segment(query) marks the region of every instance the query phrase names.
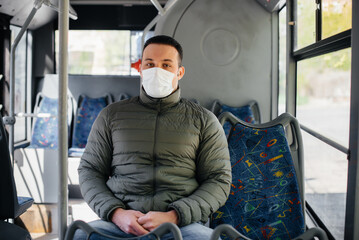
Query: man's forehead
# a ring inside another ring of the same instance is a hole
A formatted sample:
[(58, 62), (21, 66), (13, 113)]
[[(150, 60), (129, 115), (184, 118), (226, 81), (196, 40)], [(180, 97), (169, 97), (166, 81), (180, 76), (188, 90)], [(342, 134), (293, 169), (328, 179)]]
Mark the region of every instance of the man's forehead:
[(176, 58), (179, 54), (176, 48), (170, 45), (153, 43), (154, 44), (150, 44), (144, 49), (143, 54), (144, 55), (149, 55), (147, 54), (154, 55), (152, 54), (159, 55), (161, 54), (174, 55)]

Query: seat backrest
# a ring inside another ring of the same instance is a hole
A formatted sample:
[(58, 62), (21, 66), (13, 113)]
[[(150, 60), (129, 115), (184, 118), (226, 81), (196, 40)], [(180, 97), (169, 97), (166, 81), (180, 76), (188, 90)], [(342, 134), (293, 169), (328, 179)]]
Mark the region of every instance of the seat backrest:
[[(48, 117), (40, 117), (35, 118), (33, 126), (32, 134), (31, 143), (30, 147), (36, 148), (40, 148), (57, 149), (58, 147), (58, 98), (51, 98), (46, 96), (40, 92), (37, 94), (35, 106), (34, 113), (39, 115), (44, 114), (51, 115)], [(70, 131), (71, 124), (73, 119), (74, 112), (73, 108), (73, 98), (69, 94), (68, 103), (68, 126)]]
[(90, 98), (84, 95), (80, 95), (78, 103), (78, 107), (76, 115), (72, 139), (72, 143), (71, 148), (85, 148), (90, 131), (93, 124), (98, 115), (102, 109), (112, 102), (112, 98), (109, 94), (105, 96), (98, 98)]
[(36, 101), (35, 114), (39, 114), (44, 113), (52, 115), (48, 117), (43, 117), (35, 118), (33, 128), (31, 142), (31, 147), (38, 148), (44, 148), (57, 149), (58, 145), (58, 118), (53, 116), (57, 116), (58, 112), (58, 98), (50, 98), (43, 95), (39, 94)]
[[(233, 107), (228, 105), (222, 104), (219, 100), (215, 100), (213, 103), (211, 110), (217, 117), (222, 113), (225, 112), (229, 112), (233, 114), (236, 117), (246, 122), (251, 123), (260, 123), (261, 121), (260, 116), (260, 112), (258, 104), (255, 100), (251, 101), (247, 104), (242, 106), (237, 107)], [(223, 127), (227, 137), (228, 137), (230, 129), (231, 129), (231, 124), (227, 122), (223, 123)]]
[[(283, 114), (274, 120), (264, 124), (250, 124), (240, 120), (229, 113), (223, 113), (219, 118), (222, 124), (229, 120), (233, 125), (228, 140), (232, 170), (232, 185), (230, 194), (225, 206), (220, 208), (212, 217), (213, 228), (226, 222), (236, 228), (239, 232), (252, 239), (291, 239), (303, 233), (305, 229), (304, 209), (303, 166), (302, 141), (298, 122), (289, 114)], [(291, 142), (287, 140), (286, 134), (291, 134)], [(223, 235), (221, 239), (227, 239)]]
[(13, 175), (13, 170), (10, 156), (8, 146), (9, 148), (4, 125), (1, 114), (0, 115), (0, 161), (1, 165), (0, 172), (0, 184), (1, 188), (0, 197), (0, 220), (8, 219), (9, 218), (14, 218), (14, 214), (18, 204), (17, 199), (17, 195), (16, 188)]

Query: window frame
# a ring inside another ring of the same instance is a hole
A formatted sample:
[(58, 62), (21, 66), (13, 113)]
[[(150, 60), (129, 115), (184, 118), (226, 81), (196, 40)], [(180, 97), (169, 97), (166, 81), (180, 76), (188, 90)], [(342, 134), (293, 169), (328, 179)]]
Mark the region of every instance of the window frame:
[[(286, 81), (286, 111), (296, 116), (297, 98), (297, 64), (299, 61), (322, 55), (351, 47), (352, 57), (352, 61), (351, 66), (355, 66), (355, 59), (358, 60), (358, 54), (353, 50), (353, 46), (359, 46), (358, 40), (352, 44), (353, 29), (356, 29), (356, 35), (358, 37), (359, 27), (354, 24), (359, 14), (354, 11), (359, 11), (359, 3), (352, 1), (352, 28), (324, 39), (321, 39), (322, 30), (321, 21), (321, 0), (316, 0), (316, 4), (319, 4), (319, 10), (316, 11), (316, 36), (317, 42), (300, 49), (296, 49), (297, 43), (297, 28), (296, 24), (297, 4), (297, 0), (289, 0), (286, 2), (287, 14), (287, 49), (286, 72), (287, 76)], [(359, 134), (350, 132), (349, 141), (349, 149), (343, 146), (337, 142), (332, 140), (305, 126), (301, 125), (301, 129), (323, 142), (338, 150), (347, 154), (348, 164), (354, 165), (354, 167), (348, 167), (346, 201), (344, 233), (344, 239), (353, 239), (357, 235), (359, 230), (355, 229), (353, 222), (355, 218), (359, 213), (357, 208), (354, 212), (352, 209), (356, 201), (355, 200), (357, 193), (355, 180), (359, 172), (358, 166), (359, 152), (355, 147), (358, 147)], [(356, 84), (355, 79), (359, 75), (358, 70), (351, 68), (352, 75), (351, 79), (350, 116), (350, 130), (354, 129), (358, 129), (359, 125), (358, 119), (353, 117), (359, 110), (355, 108), (358, 104), (359, 98), (353, 95)], [(313, 220), (315, 225), (321, 227), (327, 232), (329, 239), (335, 239), (328, 229), (308, 203), (306, 203), (309, 217)], [(355, 154), (351, 150), (354, 146)]]

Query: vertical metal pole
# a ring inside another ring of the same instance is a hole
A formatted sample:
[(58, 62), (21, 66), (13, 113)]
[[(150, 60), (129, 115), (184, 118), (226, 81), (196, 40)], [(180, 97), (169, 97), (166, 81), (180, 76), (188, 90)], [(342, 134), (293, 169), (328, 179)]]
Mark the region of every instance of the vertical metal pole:
[(352, 22), (351, 43), (352, 47), (351, 52), (352, 52), (351, 73), (351, 94), (350, 117), (350, 125), (349, 148), (348, 175), (347, 195), (346, 204), (345, 229), (344, 239), (350, 240), (359, 239), (359, 188), (359, 97), (357, 93), (359, 86), (359, 68), (358, 70), (359, 62), (359, 1), (352, 1)]
[(296, 23), (297, 25), (296, 16), (296, 6), (297, 0), (287, 0), (287, 31), (286, 29), (287, 39), (286, 47), (287, 51), (286, 68), (286, 112), (287, 112), (295, 116), (296, 114), (296, 74), (297, 70), (296, 62), (293, 57), (293, 53), (296, 46), (296, 28), (297, 30)]
[(68, 41), (69, 19), (69, 0), (59, 0), (59, 49), (59, 107), (58, 122), (59, 152), (58, 158), (59, 160), (59, 179), (58, 210), (58, 219), (59, 239), (62, 240), (64, 239), (67, 227), (68, 203), (67, 181), (68, 167), (67, 161), (68, 153), (68, 138), (67, 115), (67, 99), (68, 77)]
[(34, 6), (32, 10), (27, 18), (18, 35), (17, 35), (11, 48), (10, 63), (10, 98), (9, 115), (8, 117), (4, 117), (4, 123), (8, 125), (10, 125), (9, 128), (9, 150), (11, 158), (13, 159), (14, 153), (14, 135), (15, 113), (15, 55), (17, 47), (21, 39), (33, 18), (37, 11), (41, 6), (41, 2), (40, 4)]

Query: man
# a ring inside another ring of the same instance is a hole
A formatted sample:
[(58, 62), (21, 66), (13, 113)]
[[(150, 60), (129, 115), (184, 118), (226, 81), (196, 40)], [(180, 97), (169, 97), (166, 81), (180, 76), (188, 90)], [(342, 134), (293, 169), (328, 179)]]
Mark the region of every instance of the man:
[[(225, 203), (229, 193), (231, 181), (231, 171), (228, 148), (223, 129), (214, 115), (207, 110), (187, 100), (180, 98), (180, 90), (178, 83), (186, 71), (182, 65), (183, 54), (181, 45), (171, 37), (161, 35), (149, 39), (144, 45), (140, 72), (142, 80), (140, 96), (114, 103), (107, 107), (100, 113), (93, 126), (78, 170), (82, 195), (89, 205), (99, 216), (102, 220), (90, 223), (94, 227), (103, 232), (117, 237), (132, 237), (146, 234), (165, 222), (172, 222), (180, 227), (184, 239), (209, 239), (212, 230), (199, 223), (208, 221), (208, 216)], [(168, 233), (164, 239), (172, 237)]]

